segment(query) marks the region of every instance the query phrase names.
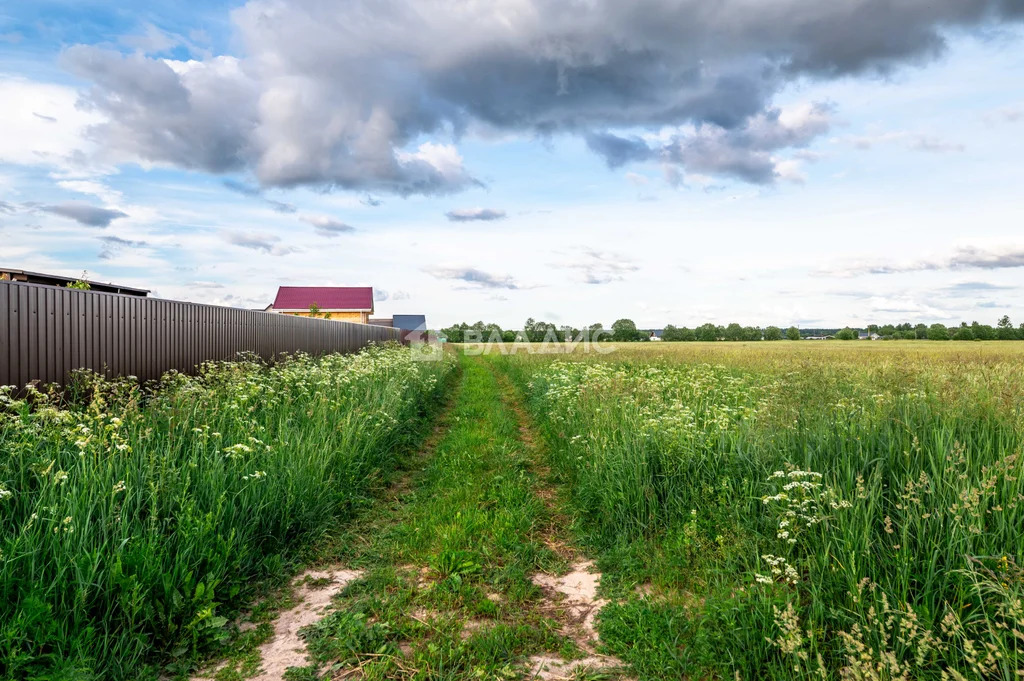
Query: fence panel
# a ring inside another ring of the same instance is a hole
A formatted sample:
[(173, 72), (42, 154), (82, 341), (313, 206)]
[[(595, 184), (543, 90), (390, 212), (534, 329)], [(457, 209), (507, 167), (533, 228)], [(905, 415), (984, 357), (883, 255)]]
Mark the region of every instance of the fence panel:
[(108, 376), (133, 375), (142, 380), (156, 379), (170, 369), (191, 372), (203, 361), (229, 359), (244, 351), (255, 352), (267, 360), (284, 353), (301, 351), (313, 354), (356, 351), (372, 342), (401, 341), (399, 329), (182, 302), (91, 291), (84, 291), (0, 280), (0, 385), (23, 386), (30, 381), (65, 384), (72, 370), (85, 367)]

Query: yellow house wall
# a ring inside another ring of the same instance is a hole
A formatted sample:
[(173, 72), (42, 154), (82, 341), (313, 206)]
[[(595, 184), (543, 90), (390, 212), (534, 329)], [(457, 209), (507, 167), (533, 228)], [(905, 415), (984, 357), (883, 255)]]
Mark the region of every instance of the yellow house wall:
[[(345, 321), (365, 324), (368, 323), (369, 312), (322, 312), (317, 316), (337, 321)], [(306, 317), (311, 316), (307, 310), (302, 312), (288, 312), (282, 313), (288, 315)]]

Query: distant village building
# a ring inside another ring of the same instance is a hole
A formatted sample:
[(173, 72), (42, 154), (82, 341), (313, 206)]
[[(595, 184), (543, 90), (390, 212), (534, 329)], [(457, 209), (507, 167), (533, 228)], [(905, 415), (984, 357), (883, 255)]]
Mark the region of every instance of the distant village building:
[(392, 317), (386, 317), (370, 318), (368, 323), (372, 325), (386, 326), (402, 330), (402, 340), (416, 341), (427, 341), (427, 329), (425, 315), (406, 315), (395, 315)]
[(373, 291), (372, 287), (321, 287), (281, 286), (278, 291), (274, 302), (266, 311), (295, 316), (312, 316), (311, 308), (317, 309), (316, 316), (326, 319), (368, 324), (374, 310)]
[(89, 290), (101, 292), (129, 295), (141, 297), (147, 297), (150, 290), (110, 283), (106, 283), (92, 280), (80, 280), (79, 278), (7, 268), (0, 268), (0, 280), (21, 282), (33, 284), (38, 284), (65, 288), (69, 285), (81, 281), (89, 285)]
[(654, 342), (659, 342), (663, 340), (660, 335), (660, 331), (655, 330), (650, 333), (649, 341)]

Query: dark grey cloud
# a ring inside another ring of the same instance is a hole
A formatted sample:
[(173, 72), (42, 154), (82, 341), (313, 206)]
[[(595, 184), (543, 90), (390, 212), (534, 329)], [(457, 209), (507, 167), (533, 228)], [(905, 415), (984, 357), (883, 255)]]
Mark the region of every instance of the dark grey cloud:
[(381, 206), (383, 201), (367, 194), (360, 202), (364, 205), (371, 207), (377, 207)]
[(314, 226), (316, 233), (322, 236), (330, 237), (334, 237), (339, 235), (356, 231), (355, 228), (341, 221), (325, 216), (302, 216), (302, 220)]
[(122, 247), (120, 246), (131, 247), (143, 247), (148, 245), (148, 242), (140, 240), (130, 240), (115, 236), (101, 236), (97, 239), (108, 245)]
[(446, 212), (445, 214), (449, 221), (459, 222), (478, 221), (494, 221), (504, 219), (507, 213), (503, 210), (484, 208), (471, 208), (467, 209), (456, 209)]
[(456, 268), (432, 267), (424, 269), (427, 273), (439, 279), (458, 281), (480, 288), (497, 289), (506, 289), (515, 290), (522, 287), (512, 276), (491, 274), (472, 267)]
[(120, 210), (99, 207), (81, 202), (65, 202), (57, 205), (44, 205), (40, 209), (46, 212), (58, 215), (78, 222), (83, 225), (93, 227), (107, 227), (113, 220), (129, 216)]
[(291, 204), (275, 200), (265, 196), (261, 189), (232, 179), (226, 179), (221, 183), (230, 190), (248, 197), (260, 199), (269, 205), (273, 210), (283, 213), (293, 213), (297, 212), (297, 207)]
[(261, 233), (239, 232), (226, 232), (222, 237), (230, 244), (276, 256), (281, 256), (296, 252), (298, 249), (286, 245), (282, 245), (280, 237)]
[[(408, 0), (352, 0), (341, 4), (315, 0), (251, 0), (231, 13), (244, 57), (205, 57), (185, 63), (79, 45), (64, 52), (64, 64), (93, 85), (82, 99), (110, 119), (92, 133), (116, 158), (131, 158), (214, 172), (250, 172), (265, 186), (309, 185), (405, 195), (451, 193), (480, 183), (464, 167), (454, 145), (463, 135), (484, 132), (580, 135), (613, 166), (653, 154), (690, 172), (721, 174), (753, 182), (769, 182), (781, 175), (774, 153), (808, 141), (784, 121), (772, 125), (774, 96), (796, 80), (886, 75), (903, 66), (922, 63), (945, 52), (949, 34), (986, 30), (1024, 17), (1019, 0), (849, 0), (823, 3), (819, 0), (635, 0), (594, 0), (583, 6), (561, 0), (523, 0), (513, 8), (452, 0), (432, 0), (427, 6)], [(687, 129), (675, 143), (646, 152), (633, 136), (637, 130), (660, 131), (668, 125)]]
[(102, 260), (111, 260), (115, 258), (120, 250), (124, 248), (139, 248), (149, 246), (148, 242), (140, 240), (132, 240), (110, 235), (98, 237), (98, 240), (104, 244), (104, 245), (97, 257)]
[(604, 157), (609, 167), (614, 168), (630, 162), (657, 159), (664, 163), (668, 181), (676, 186), (684, 181), (682, 171), (707, 175), (726, 176), (757, 184), (771, 184), (782, 176), (779, 160), (774, 153), (782, 149), (802, 148), (829, 129), (832, 106), (821, 103), (785, 111), (773, 108), (751, 117), (742, 125), (729, 129), (707, 122), (690, 131), (675, 135), (667, 142), (650, 145), (639, 137), (622, 138), (608, 132), (587, 135), (588, 147)]
[(950, 256), (899, 263), (888, 261), (862, 262), (828, 269), (817, 270), (816, 274), (828, 276), (853, 276), (869, 274), (890, 274), (925, 271), (948, 270), (952, 271), (977, 269), (990, 270), (1024, 267), (1024, 247), (1017, 246), (989, 249), (971, 246), (958, 247)]
[(620, 137), (608, 132), (587, 133), (584, 139), (591, 150), (603, 157), (609, 168), (616, 168), (628, 163), (647, 160), (653, 157), (657, 153), (647, 145), (640, 137)]
[(32, 115), (42, 120), (53, 123), (57, 122), (58, 119), (54, 117), (36, 112), (32, 112)]
[(0, 201), (0, 213), (9, 214), (14, 214), (17, 210), (15, 205), (4, 201)]

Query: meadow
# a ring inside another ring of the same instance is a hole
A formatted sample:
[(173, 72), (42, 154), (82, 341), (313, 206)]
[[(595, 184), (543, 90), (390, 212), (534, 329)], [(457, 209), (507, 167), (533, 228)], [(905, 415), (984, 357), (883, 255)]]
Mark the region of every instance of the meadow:
[[(276, 604), (288, 600), (288, 580), (304, 565), (331, 565), (359, 575), (335, 596), (331, 611), (303, 631), (309, 661), (282, 678), (305, 681), (352, 675), (375, 679), (442, 680), (531, 678), (553, 659), (574, 679), (982, 680), (1024, 676), (1024, 342), (782, 342), (745, 343), (629, 343), (608, 354), (565, 352), (564, 346), (533, 346), (530, 354), (472, 356), (456, 346), (439, 361), (418, 361), (407, 349), (373, 348), (356, 355), (208, 364), (196, 377), (170, 373), (155, 388), (83, 375), (67, 402), (36, 392), (20, 400), (4, 392), (0, 429), (0, 677), (19, 679), (185, 679), (212, 650), (225, 657), (215, 679), (237, 681), (257, 674)], [(553, 576), (585, 569), (592, 558), (600, 572), (600, 604), (568, 604), (548, 587)], [(260, 597), (258, 628), (245, 633), (240, 625)], [(593, 607), (599, 641), (579, 615)]]
[(185, 672), (196, 658), (228, 637), (230, 619), (259, 592), (259, 584), (291, 572), (311, 542), (345, 524), (387, 477), (403, 449), (414, 443), (452, 373), (454, 361), (416, 362), (404, 348), (378, 346), (355, 355), (295, 356), (269, 366), (253, 359), (206, 364), (197, 376), (168, 373), (157, 387), (143, 389), (133, 380), (106, 381), (94, 375), (81, 375), (68, 401), (35, 390), (18, 399), (8, 388), (0, 396), (0, 676), (9, 679), (144, 679)]
[(606, 649), (631, 664), (639, 678), (799, 679), (1012, 679), (1024, 676), (1024, 465), (1024, 343), (802, 342), (621, 344), (612, 354), (524, 354), (484, 358), (513, 378), (545, 440), (549, 462), (579, 542), (597, 557), (610, 603), (599, 615), (599, 629)]

